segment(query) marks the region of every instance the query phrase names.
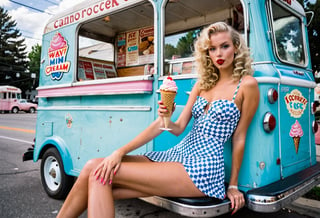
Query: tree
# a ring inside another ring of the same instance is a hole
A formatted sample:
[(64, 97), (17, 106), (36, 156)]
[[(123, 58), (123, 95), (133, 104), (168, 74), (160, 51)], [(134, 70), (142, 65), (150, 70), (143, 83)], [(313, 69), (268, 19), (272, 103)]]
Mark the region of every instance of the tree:
[(21, 83), (22, 79), (24, 81), (28, 80), (29, 77), (26, 71), (27, 67), (27, 61), (26, 57), (27, 53), (26, 51), (25, 39), (21, 37), (21, 33), (16, 27), (16, 21), (12, 20), (11, 16), (9, 16), (7, 10), (4, 10), (4, 8), (0, 7), (0, 84), (5, 85), (9, 84), (17, 86), (23, 90), (25, 90), (24, 85), (20, 86), (18, 85), (26, 83)]
[(38, 43), (37, 45), (33, 46), (31, 51), (28, 55), (29, 60), (28, 67), (29, 71), (31, 74), (35, 74), (35, 78), (33, 78), (33, 83), (31, 87), (34, 89), (39, 86), (40, 65), (41, 53), (41, 47)]
[(166, 59), (170, 59), (173, 57), (171, 56), (176, 56), (180, 58), (189, 57), (191, 57), (193, 53), (193, 47), (194, 41), (197, 37), (197, 34), (199, 34), (199, 30), (195, 30), (187, 32), (184, 35), (180, 37), (175, 48), (172, 44), (165, 44), (165, 57)]
[(320, 71), (320, 24), (319, 26), (320, 20), (320, 1), (318, 1), (314, 4), (307, 3), (306, 7), (306, 11), (312, 11), (314, 12), (314, 16), (312, 21), (308, 27), (308, 32), (309, 42), (311, 57), (312, 67), (314, 71)]

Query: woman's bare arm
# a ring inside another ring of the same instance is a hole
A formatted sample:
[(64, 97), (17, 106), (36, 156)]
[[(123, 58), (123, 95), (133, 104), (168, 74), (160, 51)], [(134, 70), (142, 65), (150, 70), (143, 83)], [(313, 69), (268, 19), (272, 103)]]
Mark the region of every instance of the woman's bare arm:
[[(232, 159), (231, 174), (229, 184), (229, 186), (238, 186), (238, 177), (240, 169), (242, 162), (244, 150), (247, 131), (253, 117), (257, 109), (259, 102), (259, 90), (257, 82), (254, 78), (250, 76), (246, 76), (243, 80), (241, 86), (242, 90), (242, 95), (243, 99), (241, 107), (241, 116), (239, 122), (235, 131), (232, 138)], [(229, 189), (227, 193), (230, 200), (233, 208), (241, 203), (235, 201), (239, 200), (238, 196), (239, 194), (243, 195), (236, 189)]]

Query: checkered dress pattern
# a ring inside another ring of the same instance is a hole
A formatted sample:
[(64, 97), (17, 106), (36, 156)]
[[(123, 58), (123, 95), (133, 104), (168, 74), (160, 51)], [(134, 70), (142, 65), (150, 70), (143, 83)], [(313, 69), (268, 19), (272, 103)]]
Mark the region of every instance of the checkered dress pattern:
[[(199, 190), (208, 196), (223, 199), (225, 198), (224, 176), (224, 169), (223, 146), (226, 141), (230, 138), (234, 131), (240, 118), (240, 112), (234, 102), (241, 81), (240, 81), (233, 97), (233, 101), (227, 100), (216, 100), (212, 102), (208, 102), (205, 98), (198, 96), (196, 101), (192, 109), (192, 114), (194, 119), (194, 123), (192, 129), (180, 143), (166, 151), (156, 151), (148, 152), (145, 154), (150, 160), (160, 162), (179, 162), (183, 164), (190, 177)], [(206, 109), (209, 104), (208, 111)]]

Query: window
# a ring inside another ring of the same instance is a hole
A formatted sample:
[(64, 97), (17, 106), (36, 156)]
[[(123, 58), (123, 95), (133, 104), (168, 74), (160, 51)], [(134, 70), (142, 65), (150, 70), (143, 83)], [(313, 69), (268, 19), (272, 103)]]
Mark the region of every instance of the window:
[(196, 72), (193, 55), (194, 49), (194, 43), (203, 27), (218, 21), (223, 21), (234, 27), (238, 31), (243, 33), (244, 29), (244, 14), (241, 2), (238, 0), (214, 1), (210, 0), (202, 0), (200, 5), (198, 1), (190, 0), (186, 0), (182, 1), (168, 1), (165, 10), (165, 31), (164, 54), (164, 75), (182, 75), (195, 74)]
[(103, 17), (91, 21), (84, 24), (79, 28), (78, 45), (78, 71), (77, 76), (79, 81), (107, 79), (118, 77), (124, 77), (145, 75), (150, 72), (154, 62), (154, 10), (149, 1), (144, 2), (113, 14), (107, 14)]
[(273, 28), (276, 53), (281, 61), (287, 62), (300, 65), (305, 65), (305, 49), (304, 51), (305, 46), (303, 42), (304, 41), (302, 29), (302, 24), (301, 19), (289, 11), (288, 11), (276, 4), (277, 3), (271, 2), (272, 16), (272, 28)]

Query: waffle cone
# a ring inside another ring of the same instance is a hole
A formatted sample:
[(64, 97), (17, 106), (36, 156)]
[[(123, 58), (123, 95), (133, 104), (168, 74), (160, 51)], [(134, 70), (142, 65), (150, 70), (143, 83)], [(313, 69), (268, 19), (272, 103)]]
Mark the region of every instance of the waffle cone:
[(161, 94), (161, 99), (163, 103), (164, 107), (165, 105), (168, 111), (165, 115), (165, 117), (171, 117), (174, 101), (176, 94), (176, 92), (172, 92), (168, 91), (160, 90)]
[(295, 148), (297, 154), (298, 152), (300, 140), (300, 137), (293, 137)]
[(176, 94), (176, 92), (172, 92), (168, 91), (160, 90), (161, 94), (161, 99), (163, 103), (164, 107), (165, 105), (168, 111), (164, 116), (163, 118), (164, 122), (164, 127), (167, 128), (168, 128), (170, 121), (173, 108), (174, 101)]

